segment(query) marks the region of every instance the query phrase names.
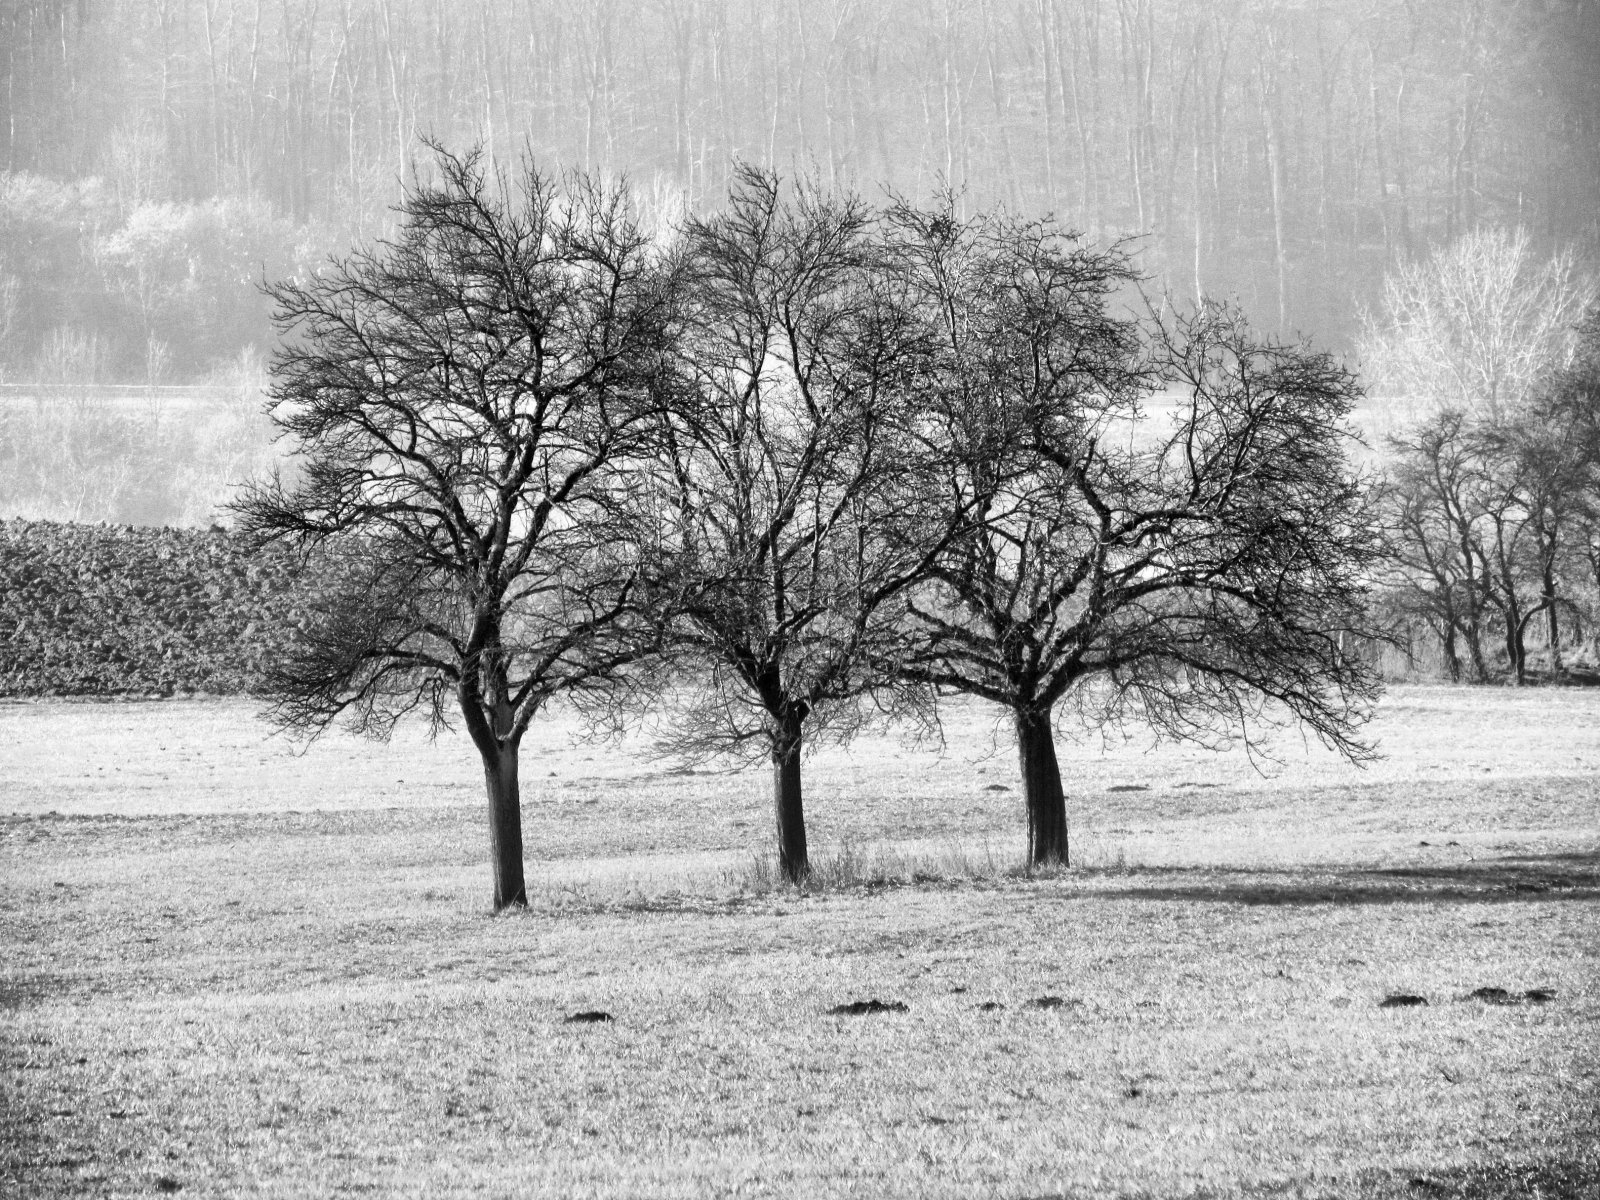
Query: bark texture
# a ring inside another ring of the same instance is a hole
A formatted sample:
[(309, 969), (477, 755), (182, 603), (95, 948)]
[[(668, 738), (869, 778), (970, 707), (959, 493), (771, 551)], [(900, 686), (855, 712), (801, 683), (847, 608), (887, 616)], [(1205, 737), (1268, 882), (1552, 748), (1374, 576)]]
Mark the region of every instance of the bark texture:
[(494, 907), (497, 912), (512, 905), (527, 906), (524, 873), (524, 854), (520, 803), (518, 747), (500, 747), (494, 754), (485, 756), (485, 772), (489, 803), (490, 852), (494, 878)]
[(1054, 747), (1051, 714), (1046, 710), (1017, 710), (1015, 717), (1021, 777), (1027, 813), (1029, 836), (1028, 860), (1031, 865), (1066, 865), (1069, 860), (1069, 837), (1064, 794)]
[(773, 742), (774, 795), (780, 870), (785, 878), (796, 883), (803, 881), (810, 872), (803, 807), (801, 766), (802, 722), (798, 717), (786, 716), (779, 723)]

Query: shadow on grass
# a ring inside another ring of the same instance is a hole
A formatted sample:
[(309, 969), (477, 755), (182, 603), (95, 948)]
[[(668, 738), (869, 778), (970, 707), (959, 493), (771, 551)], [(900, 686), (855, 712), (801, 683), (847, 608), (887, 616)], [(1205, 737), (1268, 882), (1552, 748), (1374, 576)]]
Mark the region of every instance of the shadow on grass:
[(1442, 1170), (1432, 1170), (1386, 1179), (1366, 1193), (1376, 1197), (1412, 1200), (1591, 1200), (1600, 1195), (1600, 1157), (1591, 1152), (1575, 1158), (1531, 1163), (1486, 1163)]
[[(1246, 1186), (1236, 1193), (1243, 1200), (1313, 1196), (1338, 1196), (1342, 1200), (1593, 1200), (1600, 1195), (1600, 1156), (1580, 1153), (1579, 1157), (1531, 1163), (1487, 1163), (1439, 1170), (1394, 1174), (1366, 1173), (1337, 1182), (1323, 1180), (1309, 1186), (1304, 1181)], [(1070, 1200), (1075, 1193), (1053, 1192), (1027, 1196), (1025, 1200)], [(1136, 1190), (1132, 1195), (1145, 1196), (1154, 1194)]]
[(1600, 901), (1600, 851), (1542, 855), (1527, 855), (1450, 864), (1337, 870), (1313, 867), (1297, 869), (1246, 869), (1178, 868), (1141, 870), (1122, 887), (1103, 874), (1075, 894), (1110, 898), (1241, 903), (1262, 905), (1335, 904), (1347, 905), (1451, 902), (1502, 903), (1522, 901)]

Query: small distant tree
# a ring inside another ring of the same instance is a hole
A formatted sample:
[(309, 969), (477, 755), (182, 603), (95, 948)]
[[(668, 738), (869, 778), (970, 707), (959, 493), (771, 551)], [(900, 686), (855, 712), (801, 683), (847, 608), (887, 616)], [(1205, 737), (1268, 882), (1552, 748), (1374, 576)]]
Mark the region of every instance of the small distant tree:
[(1389, 439), (1390, 461), (1379, 491), (1379, 514), (1385, 537), (1385, 560), (1380, 575), (1390, 609), (1401, 623), (1419, 622), (1439, 639), (1450, 680), (1459, 682), (1467, 670), (1473, 682), (1487, 682), (1490, 674), (1483, 641), (1493, 626), (1491, 566), (1483, 543), (1481, 525), (1483, 497), (1488, 482), (1482, 461), (1469, 435), (1469, 419), (1460, 411), (1446, 410)]
[(1538, 616), (1544, 616), (1552, 674), (1563, 675), (1562, 617), (1577, 614), (1573, 584), (1584, 575), (1578, 544), (1600, 513), (1600, 336), (1600, 316), (1594, 311), (1577, 326), (1571, 355), (1539, 379), (1523, 406), (1485, 423), (1480, 435), (1485, 460), (1493, 466), (1500, 485), (1497, 507), (1505, 508), (1507, 519), (1496, 523), (1497, 535), (1504, 525), (1520, 537), (1522, 545), (1500, 556), (1501, 604), (1507, 618), (1507, 649), (1518, 684), (1525, 680), (1527, 654), (1523, 632)]
[[(1064, 794), (1053, 742), (1057, 718), (1067, 706), (1092, 727), (1140, 719), (1162, 735), (1213, 745), (1239, 738), (1256, 747), (1258, 722), (1278, 714), (1297, 719), (1335, 749), (1358, 760), (1370, 753), (1357, 734), (1379, 685), (1347, 635), (1367, 635), (1363, 579), (1375, 553), (1362, 487), (1345, 460), (1346, 418), (1359, 392), (1354, 379), (1322, 353), (1257, 339), (1234, 310), (1209, 305), (1158, 336), (1142, 363), (1135, 355), (1139, 330), (1109, 315), (1108, 297), (1130, 273), (1121, 255), (1087, 252), (1050, 224), (963, 223), (946, 210), (899, 215), (920, 262), (923, 306), (944, 336), (942, 401), (952, 432), (944, 490), (927, 498), (941, 509), (976, 508), (912, 599), (902, 670), (940, 688), (982, 696), (1009, 709), (1016, 729), (1032, 864), (1065, 863), (1070, 853)], [(1156, 380), (1180, 390), (1171, 428), (1157, 429), (1141, 405)]]
[(1402, 263), (1386, 276), (1379, 309), (1365, 315), (1360, 357), (1375, 396), (1397, 407), (1403, 420), (1423, 419), (1443, 409), (1493, 419), (1527, 402), (1541, 379), (1571, 363), (1577, 346), (1576, 327), (1596, 298), (1595, 281), (1581, 270), (1571, 255), (1559, 255), (1541, 263), (1534, 259), (1526, 231), (1485, 227), (1468, 233), (1424, 259)]
[(630, 215), (627, 193), (575, 177), (563, 187), (528, 164), (512, 178), (485, 171), (477, 154), (458, 157), (437, 149), (437, 181), (407, 188), (394, 240), (338, 260), (307, 283), (283, 282), (270, 290), (285, 342), (273, 361), (273, 418), (300, 457), (297, 477), (256, 486), (236, 508), (245, 533), (304, 548), (321, 576), (323, 612), (270, 674), (267, 690), (282, 725), (314, 734), (337, 722), (382, 738), (404, 714), (421, 710), (437, 727), (458, 709), (486, 771), (495, 909), (526, 903), (519, 787), (519, 746), (532, 721), (551, 699), (597, 687), (642, 653), (629, 620), (638, 586), (638, 536), (624, 500), (630, 466), (648, 451), (671, 300), (657, 255)]
[(1476, 432), (1477, 452), (1484, 477), (1482, 516), (1490, 565), (1488, 597), (1499, 613), (1508, 668), (1513, 682), (1520, 687), (1528, 678), (1527, 632), (1542, 615), (1545, 621), (1553, 674), (1562, 673), (1560, 615), (1567, 602), (1563, 580), (1578, 516), (1592, 504), (1593, 446), (1581, 425), (1561, 420), (1558, 408), (1541, 395), (1516, 413), (1483, 422)]
[(660, 605), (679, 673), (677, 713), (668, 744), (682, 755), (754, 755), (772, 762), (780, 870), (795, 882), (809, 874), (800, 759), (808, 741), (849, 737), (860, 720), (864, 698), (906, 686), (879, 669), (875, 649), (891, 637), (903, 612), (903, 590), (923, 573), (941, 545), (937, 528), (910, 539), (893, 536), (884, 508), (923, 461), (903, 413), (919, 354), (866, 207), (855, 198), (798, 187), (789, 195), (773, 173), (747, 168), (739, 173), (725, 211), (687, 224), (688, 296), (679, 355), (680, 389), (651, 504), (666, 545), (660, 573), (672, 592)]

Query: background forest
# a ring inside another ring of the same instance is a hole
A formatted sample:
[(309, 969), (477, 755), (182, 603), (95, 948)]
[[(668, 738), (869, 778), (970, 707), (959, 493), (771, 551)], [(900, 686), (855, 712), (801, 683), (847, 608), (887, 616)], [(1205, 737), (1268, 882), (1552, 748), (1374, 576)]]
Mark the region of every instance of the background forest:
[(480, 140), (504, 157), (528, 145), (543, 164), (627, 174), (664, 216), (719, 203), (738, 159), (921, 199), (946, 180), (974, 206), (1054, 214), (1095, 240), (1141, 236), (1141, 266), (1178, 300), (1236, 294), (1259, 327), (1308, 332), (1337, 350), (1354, 344), (1358, 303), (1376, 298), (1385, 267), (1484, 224), (1525, 227), (1538, 258), (1566, 249), (1592, 260), (1600, 243), (1600, 5), (1583, 0), (838, 0), (10, 0), (0, 15), (0, 367), (13, 382), (61, 375), (137, 383), (198, 381), (270, 338), (257, 281), (306, 272), (332, 252), (380, 234), (426, 134), (457, 146)]

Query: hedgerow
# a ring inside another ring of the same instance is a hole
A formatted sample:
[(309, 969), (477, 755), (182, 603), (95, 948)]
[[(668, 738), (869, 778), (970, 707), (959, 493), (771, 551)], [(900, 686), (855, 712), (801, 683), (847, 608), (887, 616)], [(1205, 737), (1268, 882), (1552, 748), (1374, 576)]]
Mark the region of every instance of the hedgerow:
[(306, 599), (296, 558), (282, 550), (249, 551), (241, 539), (222, 530), (164, 529), (11, 520), (0, 523), (0, 693), (7, 696), (226, 694), (250, 692), (304, 615)]

